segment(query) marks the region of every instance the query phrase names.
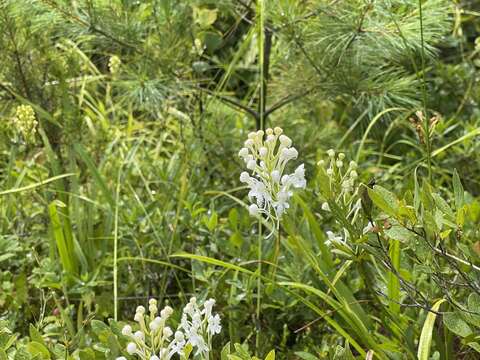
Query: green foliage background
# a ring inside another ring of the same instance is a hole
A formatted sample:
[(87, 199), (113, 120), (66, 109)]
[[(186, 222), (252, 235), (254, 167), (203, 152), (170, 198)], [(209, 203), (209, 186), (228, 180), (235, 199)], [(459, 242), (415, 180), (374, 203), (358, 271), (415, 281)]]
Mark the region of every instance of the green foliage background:
[[(480, 317), (479, 254), (480, 188), (479, 121), (480, 14), (477, 1), (261, 0), (177, 0), (122, 1), (2, 0), (0, 10), (0, 359), (115, 359), (126, 345), (118, 321), (132, 318), (135, 307), (153, 296), (178, 308), (191, 296), (216, 298), (224, 329), (217, 345), (241, 343), (235, 356), (248, 359), (247, 350), (262, 357), (275, 348), (278, 358), (327, 359), (478, 359)], [(296, 196), (279, 232), (280, 254), (277, 268), (270, 265), (276, 240), (263, 241), (262, 316), (257, 317), (257, 222), (248, 215), (246, 193), (238, 179), (244, 165), (237, 154), (249, 131), (280, 125), (293, 141), (307, 170), (307, 189)], [(375, 177), (376, 187), (358, 187), (363, 208), (353, 220), (344, 206), (334, 201), (336, 191), (324, 189), (328, 180), (318, 161), (329, 159), (325, 153), (331, 147), (359, 163), (360, 182), (366, 185)], [(38, 124), (33, 138), (26, 138), (14, 124), (15, 112), (20, 104), (33, 106)], [(326, 246), (328, 230), (345, 237), (345, 227), (350, 232), (345, 244)], [(377, 225), (373, 232), (362, 232), (371, 219)], [(323, 202), (329, 202), (332, 212), (322, 210)]]

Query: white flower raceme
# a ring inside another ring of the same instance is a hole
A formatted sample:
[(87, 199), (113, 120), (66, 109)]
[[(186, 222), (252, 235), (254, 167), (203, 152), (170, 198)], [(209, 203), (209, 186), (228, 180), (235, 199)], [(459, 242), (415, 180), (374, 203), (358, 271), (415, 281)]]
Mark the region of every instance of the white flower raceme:
[(292, 174), (284, 174), (288, 161), (298, 158), (298, 151), (292, 145), (292, 140), (284, 135), (281, 128), (277, 127), (274, 129), (269, 128), (265, 132), (261, 130), (250, 133), (238, 155), (244, 160), (246, 168), (252, 172), (243, 171), (240, 176), (240, 181), (249, 187), (248, 197), (253, 204), (249, 206), (249, 211), (252, 216), (264, 215), (269, 219), (277, 222), (277, 226), (281, 217), (289, 207), (289, 201), (293, 194), (292, 190), (306, 187), (304, 164), (299, 165)]
[[(204, 302), (203, 307), (197, 303), (196, 298), (192, 298), (183, 310), (181, 324), (175, 332), (166, 324), (173, 312), (172, 307), (166, 306), (158, 313), (157, 301), (150, 298), (147, 315), (145, 307), (138, 305), (134, 319), (138, 324), (139, 330), (133, 331), (132, 326), (126, 324), (120, 332), (129, 339), (126, 350), (129, 355), (137, 356), (141, 359), (150, 360), (170, 360), (176, 353), (181, 357), (188, 356), (185, 349), (188, 344), (197, 352), (194, 354), (206, 359), (211, 351), (212, 337), (221, 332), (220, 315), (211, 313), (216, 300), (210, 299)], [(125, 360), (124, 356), (116, 358), (118, 360)]]

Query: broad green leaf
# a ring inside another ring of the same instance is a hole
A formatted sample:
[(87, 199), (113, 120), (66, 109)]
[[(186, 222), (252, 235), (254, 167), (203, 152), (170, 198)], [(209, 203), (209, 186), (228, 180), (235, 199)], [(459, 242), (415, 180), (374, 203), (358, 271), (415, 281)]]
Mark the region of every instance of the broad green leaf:
[(400, 225), (393, 225), (393, 226), (386, 230), (385, 229), (385, 234), (391, 239), (400, 241), (404, 243), (410, 243), (410, 242), (415, 240), (415, 234), (407, 229)]
[(472, 334), (472, 330), (468, 324), (462, 319), (458, 313), (452, 312), (448, 312), (443, 315), (443, 322), (448, 329), (457, 335), (461, 337), (466, 337)]
[(226, 342), (228, 343), (222, 348), (221, 355), (221, 360), (228, 360), (228, 355), (229, 355), (231, 351), (230, 342)]
[(373, 189), (368, 188), (368, 194), (373, 203), (387, 214), (393, 217), (396, 217), (398, 213), (398, 200), (395, 195), (386, 189), (376, 184)]
[(38, 356), (42, 359), (50, 359), (50, 354), (46, 346), (40, 343), (34, 341), (27, 344), (27, 350), (30, 354), (34, 356)]
[[(422, 329), (418, 346), (418, 353), (417, 351), (418, 360), (429, 360), (433, 329), (434, 325), (437, 315), (430, 311), (427, 315), (425, 322)], [(433, 311), (437, 312), (443, 302), (445, 302), (445, 299), (441, 299), (435, 303), (432, 307)]]
[(40, 333), (33, 324), (30, 324), (29, 327), (29, 332), (31, 340), (39, 343), (43, 345), (45, 345), (44, 339), (43, 338)]

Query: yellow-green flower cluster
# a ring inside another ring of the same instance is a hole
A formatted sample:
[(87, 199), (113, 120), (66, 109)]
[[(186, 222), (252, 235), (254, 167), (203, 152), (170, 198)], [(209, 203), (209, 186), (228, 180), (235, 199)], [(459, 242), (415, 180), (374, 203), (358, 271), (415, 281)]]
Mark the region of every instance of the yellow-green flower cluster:
[(119, 57), (115, 55), (114, 55), (110, 57), (108, 65), (110, 73), (113, 75), (117, 73), (118, 73), (119, 70), (122, 63)]
[(13, 118), (13, 125), (16, 131), (22, 135), (25, 141), (33, 140), (36, 132), (36, 127), (38, 123), (36, 119), (34, 109), (29, 105), (19, 105), (16, 109), (15, 115)]

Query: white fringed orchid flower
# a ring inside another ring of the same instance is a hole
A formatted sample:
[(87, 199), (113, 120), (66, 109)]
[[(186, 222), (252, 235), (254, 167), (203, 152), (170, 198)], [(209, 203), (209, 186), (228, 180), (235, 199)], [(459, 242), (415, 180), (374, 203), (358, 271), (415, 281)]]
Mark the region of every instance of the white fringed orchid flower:
[[(173, 312), (172, 307), (166, 306), (158, 313), (157, 302), (154, 298), (149, 300), (149, 314), (146, 314), (146, 309), (142, 306), (137, 307), (134, 319), (138, 324), (139, 330), (133, 332), (132, 326), (126, 324), (122, 330), (122, 334), (130, 339), (125, 351), (130, 355), (136, 356), (143, 360), (169, 360), (176, 354), (187, 359), (191, 349), (196, 349), (195, 355), (207, 360), (209, 354), (212, 350), (212, 337), (221, 332), (220, 315), (211, 313), (216, 300), (208, 299), (202, 306), (198, 304), (196, 298), (191, 298), (188, 304), (184, 307), (180, 325), (175, 332), (166, 324)], [(116, 360), (124, 360), (126, 357), (120, 357)]]
[(248, 171), (241, 172), (240, 181), (249, 187), (248, 197), (252, 203), (249, 207), (249, 211), (252, 216), (264, 216), (275, 223), (278, 228), (281, 217), (289, 207), (289, 201), (293, 194), (293, 189), (306, 188), (304, 164), (299, 165), (292, 174), (284, 174), (289, 160), (295, 160), (298, 156), (298, 152), (292, 145), (292, 140), (283, 133), (281, 128), (277, 127), (273, 129), (269, 128), (265, 131), (251, 132), (238, 154), (244, 161)]

